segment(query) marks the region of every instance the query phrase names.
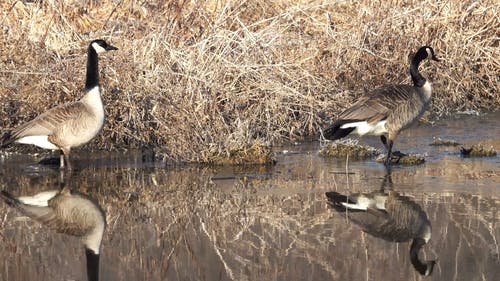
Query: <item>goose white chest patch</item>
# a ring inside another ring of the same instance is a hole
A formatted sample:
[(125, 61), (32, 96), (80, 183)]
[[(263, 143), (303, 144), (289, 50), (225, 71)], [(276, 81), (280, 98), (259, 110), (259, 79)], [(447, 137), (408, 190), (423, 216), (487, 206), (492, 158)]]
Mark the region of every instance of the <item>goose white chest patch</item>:
[(432, 91), (432, 86), (430, 82), (428, 81), (426, 81), (422, 87), (422, 92), (423, 90), (424, 95), (428, 101), (431, 97)]
[(85, 95), (83, 99), (90, 105), (93, 107), (102, 107), (102, 101), (100, 92), (100, 88), (99, 86), (95, 86), (95, 87), (88, 91)]

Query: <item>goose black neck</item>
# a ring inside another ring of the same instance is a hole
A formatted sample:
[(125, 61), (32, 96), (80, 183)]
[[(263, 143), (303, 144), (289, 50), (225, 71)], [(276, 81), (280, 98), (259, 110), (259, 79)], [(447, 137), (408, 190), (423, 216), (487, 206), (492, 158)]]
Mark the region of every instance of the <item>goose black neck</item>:
[(413, 266), (417, 272), (424, 276), (430, 275), (432, 272), (433, 266), (435, 262), (434, 261), (426, 262), (428, 263), (423, 263), (418, 257), (419, 252), (422, 247), (426, 244), (425, 240), (421, 238), (415, 238), (412, 243), (410, 250), (410, 259)]
[(426, 80), (425, 79), (420, 73), (418, 69), (420, 62), (426, 58), (426, 53), (424, 52), (417, 52), (413, 58), (412, 58), (410, 66), (410, 72), (413, 83), (415, 87), (421, 87), (425, 84)]
[(95, 254), (92, 250), (88, 249), (86, 249), (87, 270), (87, 273), (88, 281), (98, 281), (99, 279), (99, 254)]
[(87, 90), (89, 90), (99, 85), (98, 59), (98, 55), (94, 48), (93, 48), (91, 44), (88, 49), (87, 56), (88, 54), (87, 63), (87, 68), (85, 88)]

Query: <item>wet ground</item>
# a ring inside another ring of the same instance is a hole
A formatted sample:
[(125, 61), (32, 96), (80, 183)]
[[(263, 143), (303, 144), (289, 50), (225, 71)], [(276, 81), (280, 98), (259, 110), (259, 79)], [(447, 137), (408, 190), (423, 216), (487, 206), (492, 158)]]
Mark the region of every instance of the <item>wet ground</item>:
[[(398, 243), (387, 241), (365, 232), (344, 213), (338, 213), (327, 206), (325, 192), (334, 191), (344, 194), (375, 192), (381, 188), (386, 172), (383, 165), (370, 160), (356, 162), (318, 157), (319, 143), (314, 142), (276, 148), (278, 163), (274, 166), (228, 167), (172, 167), (139, 152), (117, 153), (90, 153), (74, 150), (74, 172), (63, 174), (66, 185), (96, 198), (106, 212), (108, 224), (102, 247), (101, 280), (421, 280), (421, 276), (412, 265), (409, 253), (411, 241)], [(479, 141), (500, 151), (500, 113), (478, 116), (460, 116), (431, 125), (422, 125), (404, 132), (395, 144), (395, 150), (426, 154), (426, 164), (412, 167), (394, 167), (391, 174), (393, 186), (385, 189), (406, 196), (425, 213), (432, 227), (432, 238), (419, 254), (421, 260), (437, 260), (429, 280), (496, 280), (500, 274), (499, 242), (500, 238), (499, 210), (500, 202), (500, 157), (478, 158), (461, 158), (458, 147), (439, 147), (429, 146), (435, 136), (454, 140), (468, 146)], [(54, 233), (0, 203), (0, 280), (86, 280), (84, 249), (76, 238)], [(50, 154), (31, 156), (15, 154), (0, 158), (0, 185), (15, 195), (27, 195), (59, 187), (60, 171), (36, 163)], [(381, 148), (378, 138), (367, 137), (360, 142)]]

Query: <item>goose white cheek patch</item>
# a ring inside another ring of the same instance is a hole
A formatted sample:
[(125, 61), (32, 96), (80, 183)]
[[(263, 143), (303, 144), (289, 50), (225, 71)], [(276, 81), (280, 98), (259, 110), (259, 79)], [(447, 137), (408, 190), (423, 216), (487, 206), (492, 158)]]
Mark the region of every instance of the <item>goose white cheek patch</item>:
[(432, 54), (431, 50), (428, 48), (426, 48), (426, 51), (428, 55), (428, 58), (432, 58), (433, 57)]
[(103, 47), (98, 44), (99, 43), (94, 42), (93, 44), (92, 42), (92, 46), (94, 49), (98, 54), (106, 52), (106, 51)]

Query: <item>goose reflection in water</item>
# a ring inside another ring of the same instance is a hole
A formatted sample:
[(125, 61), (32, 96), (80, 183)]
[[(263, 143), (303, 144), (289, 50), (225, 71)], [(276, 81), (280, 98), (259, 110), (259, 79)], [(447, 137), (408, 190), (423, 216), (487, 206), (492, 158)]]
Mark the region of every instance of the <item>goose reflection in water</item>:
[(85, 249), (87, 264), (87, 275), (89, 281), (93, 281), (98, 280), (99, 270), (99, 258), (101, 243), (105, 229), (106, 223), (104, 211), (93, 199), (84, 194), (72, 191), (66, 187), (60, 190), (44, 191), (32, 196), (25, 196), (15, 197), (3, 189), (0, 193), (0, 197), (10, 206), (15, 208), (23, 214), (58, 232), (78, 237), (80, 237), (84, 245)]
[[(346, 213), (350, 221), (362, 228), (363, 231), (373, 236), (392, 242), (404, 242), (412, 240), (410, 251), (410, 259), (413, 266), (421, 275), (427, 276), (431, 274), (436, 261), (432, 260), (428, 261), (421, 261), (418, 256), (420, 249), (431, 239), (431, 226), (426, 214), (419, 205), (408, 197), (400, 195), (392, 190), (392, 179), (390, 173), (385, 176), (380, 190), (375, 192), (367, 193), (357, 193), (346, 196), (336, 192), (327, 192), (327, 203), (338, 212)], [(391, 189), (389, 192), (384, 191), (387, 184)]]

